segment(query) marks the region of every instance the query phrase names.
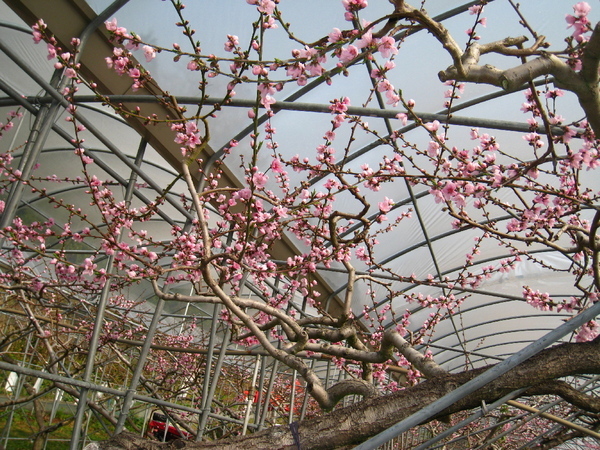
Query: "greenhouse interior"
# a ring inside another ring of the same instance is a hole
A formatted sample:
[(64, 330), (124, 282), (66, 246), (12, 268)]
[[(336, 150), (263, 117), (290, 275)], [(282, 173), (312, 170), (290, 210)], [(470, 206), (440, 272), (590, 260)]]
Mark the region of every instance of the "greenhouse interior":
[(595, 319), (600, 313), (600, 176), (600, 140), (600, 28), (597, 2), (485, 0), (414, 1), (214, 0), (2, 0), (0, 16), (0, 449), (202, 448), (377, 449), (600, 449), (600, 326)]

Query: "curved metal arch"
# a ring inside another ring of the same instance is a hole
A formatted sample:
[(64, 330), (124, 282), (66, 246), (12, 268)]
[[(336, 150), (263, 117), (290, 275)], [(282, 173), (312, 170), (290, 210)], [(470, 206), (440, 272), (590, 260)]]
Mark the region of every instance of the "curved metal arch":
[[(524, 348), (529, 345), (534, 343), (538, 340), (535, 339), (531, 340), (515, 340), (481, 347), (482, 350), (485, 350), (493, 348), (497, 348), (503, 346), (512, 345), (516, 345), (520, 347), (520, 348)], [(498, 353), (497, 357), (503, 360), (513, 355), (515, 352), (511, 352), (507, 353)], [(483, 360), (487, 358), (479, 357), (471, 361), (472, 364), (475, 365), (480, 362), (485, 362)], [(555, 329), (547, 329), (551, 331)]]
[[(151, 161), (144, 160), (143, 164), (164, 172), (170, 176), (177, 177), (178, 174), (167, 167), (165, 167)], [(42, 154), (54, 153), (63, 152), (72, 152), (72, 148), (62, 147), (49, 147), (42, 150)], [(111, 150), (107, 149), (97, 148), (91, 147), (87, 149), (95, 153), (109, 155), (114, 155)], [(135, 161), (135, 156), (126, 154), (124, 155), (131, 160)], [(22, 153), (16, 153), (14, 157), (18, 157), (22, 156)], [(128, 184), (123, 184), (117, 180), (118, 184), (122, 186), (126, 186)], [(149, 189), (153, 190), (153, 189), (150, 185), (145, 189)], [(163, 191), (154, 191), (162, 195)], [(176, 195), (170, 192), (166, 195)]]
[[(505, 316), (495, 319), (482, 322), (476, 322), (470, 325), (462, 326), (461, 331), (466, 331), (496, 323), (532, 318), (540, 318), (547, 317), (556, 319), (560, 319), (562, 317), (568, 318), (568, 314), (558, 313), (545, 313), (544, 312), (537, 314), (525, 314), (509, 316)], [(524, 301), (521, 299), (504, 299), (490, 302), (483, 304), (474, 305), (467, 309), (455, 314), (456, 315), (461, 315), (466, 312), (475, 313), (476, 310), (482, 308), (487, 308), (491, 306), (514, 301)], [(434, 344), (455, 334), (453, 331), (442, 335), (436, 335), (428, 342), (417, 347), (421, 349), (425, 348), (430, 344)], [(465, 343), (472, 342), (492, 335), (478, 335), (477, 338), (473, 338), (466, 341), (460, 340)], [(495, 334), (502, 334), (506, 332), (516, 332), (520, 330), (505, 330)]]
[[(11, 97), (15, 99), (18, 104), (26, 108), (32, 114), (37, 114), (37, 109), (32, 104), (28, 102), (4, 83), (0, 79), (0, 89), (8, 93)], [(108, 165), (103, 162), (101, 158), (96, 157), (94, 160), (99, 167), (106, 172), (120, 184), (124, 186), (129, 182), (119, 175)], [(64, 130), (55, 124), (53, 124), (51, 129), (66, 141), (70, 143), (72, 142), (72, 137)], [(191, 218), (188, 212), (184, 210), (178, 202), (173, 202), (170, 196), (166, 196), (169, 203), (185, 216)], [(150, 201), (136, 190), (134, 193), (140, 200), (148, 204)], [(161, 211), (158, 212), (162, 219), (171, 224), (171, 218)], [(156, 187), (155, 183), (150, 183), (149, 185), (158, 192), (160, 189)], [(93, 151), (89, 151), (89, 156), (94, 157), (95, 153)], [(113, 148), (109, 148), (110, 152), (114, 154)], [(126, 166), (133, 165), (131, 162)], [(125, 157), (128, 158), (129, 154)]]
[[(542, 318), (546, 317), (550, 318), (559, 319), (562, 317), (568, 318), (568, 315), (559, 313), (555, 313), (553, 314), (529, 314), (510, 316), (506, 316), (484, 322), (478, 322), (462, 327), (461, 330), (466, 331), (474, 329), (483, 326), (510, 321), (532, 318)], [(451, 336), (454, 333), (437, 336), (437, 335), (427, 343), (418, 346), (422, 348), (426, 347), (431, 343), (436, 343)], [(499, 304), (504, 302), (496, 302), (492, 303), (485, 304), (486, 307)], [(477, 339), (471, 339), (465, 342), (470, 342), (479, 339), (481, 336), (486, 337), (489, 335), (479, 335)], [(508, 330), (510, 333), (516, 330)]]
[[(555, 313), (544, 312), (537, 314), (529, 314), (509, 316), (500, 317), (483, 322), (477, 322), (462, 328), (466, 331), (483, 326), (487, 326), (496, 323), (532, 318), (544, 318), (544, 317), (560, 319), (562, 317), (571, 317), (566, 314), (560, 313)], [(434, 343), (452, 336), (451, 334), (447, 334), (443, 335), (437, 336), (429, 342)], [(504, 303), (503, 301), (499, 301), (478, 306), (482, 307), (487, 307)], [(424, 343), (418, 347), (426, 347), (429, 343)], [(459, 316), (459, 313), (455, 314)]]
[[(474, 294), (478, 294), (490, 297), (498, 297), (523, 301), (522, 297), (510, 295), (503, 293), (497, 293), (483, 289), (475, 289), (459, 287), (454, 287), (452, 291), (459, 293)], [(496, 261), (500, 259), (508, 257), (513, 255), (507, 254), (497, 256), (478, 260), (474, 267)], [(540, 249), (538, 250), (530, 251), (529, 254), (535, 254), (554, 253), (556, 250), (548, 249)], [(443, 276), (453, 273), (461, 269), (463, 267), (455, 267), (442, 272)], [(408, 292), (414, 289), (418, 288), (419, 284), (413, 283), (401, 291), (404, 292)], [(376, 304), (375, 307), (377, 308), (390, 301), (389, 299), (384, 299)], [(395, 279), (392, 277), (386, 277), (382, 275), (372, 275), (376, 277), (393, 280)], [(410, 312), (414, 313), (422, 310), (422, 306), (418, 306)], [(394, 324), (387, 324), (386, 328), (393, 325)]]
[[(504, 330), (492, 333), (480, 335), (475, 339), (465, 342), (465, 344), (477, 341), (483, 341), (490, 337), (507, 334), (508, 335), (515, 333), (540, 332), (549, 332), (554, 328), (539, 327), (541, 328), (529, 329), (524, 329)], [(467, 352), (468, 356), (473, 355), (480, 359), (469, 361), (471, 362), (480, 361), (484, 359), (490, 359), (503, 360), (502, 355), (497, 354), (491, 355), (485, 355), (485, 349), (493, 348), (514, 343), (513, 341), (508, 341), (506, 342), (492, 344), (485, 346), (478, 346), (476, 352)], [(454, 347), (445, 347), (444, 352), (451, 350), (455, 355), (448, 358), (449, 359), (438, 360), (439, 357), (446, 353), (437, 353), (433, 355), (439, 365), (447, 365), (458, 358), (465, 357), (464, 351)], [(530, 340), (520, 340), (519, 343), (525, 343), (529, 344), (537, 339), (532, 339)], [(427, 348), (427, 345), (422, 346)]]

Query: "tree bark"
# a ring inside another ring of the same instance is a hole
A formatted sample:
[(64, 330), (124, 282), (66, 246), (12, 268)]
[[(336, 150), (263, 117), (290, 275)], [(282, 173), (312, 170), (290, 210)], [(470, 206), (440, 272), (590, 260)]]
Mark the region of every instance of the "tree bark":
[[(347, 407), (338, 409), (328, 414), (298, 423), (296, 436), (302, 449), (339, 449), (355, 445), (377, 434), (409, 416), (487, 370), (490, 366), (454, 374), (441, 375), (414, 386), (383, 397), (371, 398)], [(590, 343), (565, 343), (547, 349), (513, 369), (474, 393), (459, 400), (446, 410), (441, 412), (438, 417), (478, 407), (482, 401), (490, 403), (517, 389), (529, 386), (533, 387), (526, 394), (552, 393), (554, 380), (571, 375), (600, 373), (600, 337)], [(128, 433), (121, 434), (114, 439), (101, 444), (99, 448), (108, 450), (132, 448), (151, 450), (176, 448), (195, 449), (213, 448), (226, 449), (250, 448), (257, 449), (298, 449), (289, 425), (273, 427), (254, 434), (211, 442), (174, 442), (166, 444), (147, 441)], [(580, 402), (579, 406), (593, 412), (600, 412), (600, 403), (590, 397), (588, 402)], [(556, 394), (561, 396), (561, 390), (557, 389)]]

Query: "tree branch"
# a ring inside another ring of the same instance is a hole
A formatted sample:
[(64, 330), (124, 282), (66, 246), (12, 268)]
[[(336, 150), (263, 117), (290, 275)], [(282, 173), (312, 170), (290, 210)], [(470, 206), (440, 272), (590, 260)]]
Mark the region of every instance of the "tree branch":
[(584, 393), (574, 388), (564, 381), (558, 380), (553, 380), (534, 386), (526, 391), (525, 395), (542, 395), (551, 394), (558, 395), (566, 401), (579, 408), (589, 412), (600, 413), (600, 398), (587, 395)]
[(383, 352), (389, 346), (393, 346), (419, 371), (428, 378), (433, 378), (447, 374), (447, 372), (432, 359), (427, 357), (413, 348), (396, 330), (387, 330), (384, 334), (381, 346)]

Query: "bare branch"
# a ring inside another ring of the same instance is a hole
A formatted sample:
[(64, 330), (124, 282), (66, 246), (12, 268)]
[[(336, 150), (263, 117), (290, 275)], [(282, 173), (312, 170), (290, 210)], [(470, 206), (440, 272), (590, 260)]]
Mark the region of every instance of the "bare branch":
[(600, 400), (598, 397), (587, 395), (569, 385), (565, 382), (560, 380), (555, 380), (540, 384), (529, 389), (526, 393), (526, 395), (540, 395), (551, 394), (558, 395), (566, 401), (579, 408), (588, 411), (596, 413), (600, 412)]
[(395, 330), (387, 330), (382, 341), (382, 350), (388, 345), (392, 345), (418, 370), (428, 378), (434, 378), (438, 376), (445, 375), (447, 372), (432, 359), (425, 356), (416, 350)]

